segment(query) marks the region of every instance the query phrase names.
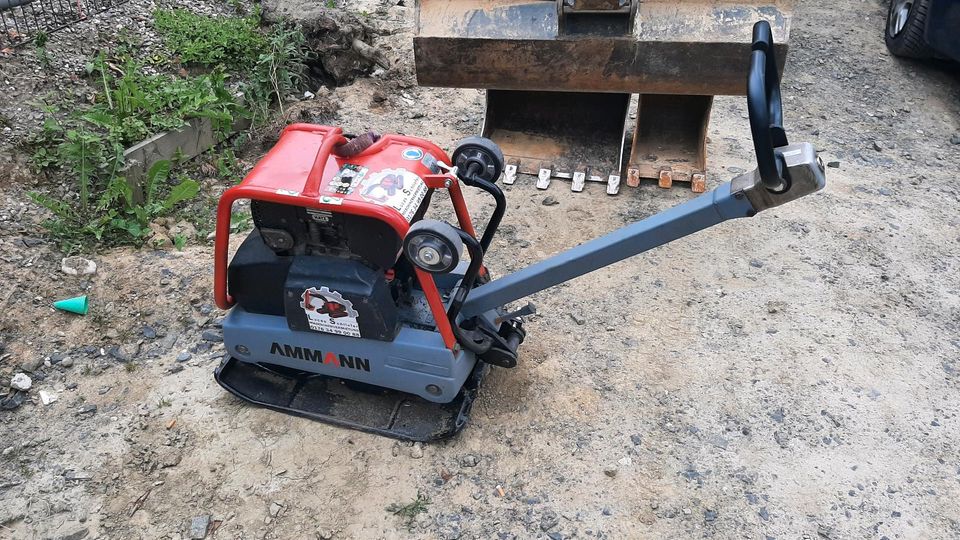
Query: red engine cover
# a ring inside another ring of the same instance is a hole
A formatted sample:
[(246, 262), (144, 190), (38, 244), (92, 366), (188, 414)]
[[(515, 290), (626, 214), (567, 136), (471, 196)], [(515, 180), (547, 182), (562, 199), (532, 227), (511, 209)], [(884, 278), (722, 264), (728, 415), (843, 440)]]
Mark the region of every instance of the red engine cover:
[[(275, 146), (244, 179), (240, 186), (269, 190), (275, 193), (292, 197), (289, 204), (306, 206), (295, 198), (308, 197), (325, 205), (342, 205), (344, 201), (366, 205), (376, 205), (394, 209), (408, 224), (429, 190), (423, 177), (440, 172), (436, 162), (449, 160), (444, 152), (429, 141), (388, 134), (358, 155), (344, 159), (329, 153), (324, 163), (316, 163), (323, 142), (338, 134), (333, 128), (296, 123), (286, 128)], [(321, 180), (318, 187), (309, 185), (314, 178)]]

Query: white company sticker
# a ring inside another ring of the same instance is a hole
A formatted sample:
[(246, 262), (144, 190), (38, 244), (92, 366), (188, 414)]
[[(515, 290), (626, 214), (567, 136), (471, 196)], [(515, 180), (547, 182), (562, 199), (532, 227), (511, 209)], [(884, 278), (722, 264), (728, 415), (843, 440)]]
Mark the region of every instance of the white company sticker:
[(312, 287), (304, 291), (300, 305), (304, 309), (311, 330), (333, 334), (356, 337), (361, 337), (357, 319), (359, 314), (353, 309), (352, 302), (346, 299), (338, 292), (332, 291), (327, 287)]
[(361, 184), (360, 196), (370, 202), (391, 207), (397, 210), (408, 222), (412, 219), (427, 193), (427, 187), (423, 179), (411, 171), (402, 168), (386, 169), (367, 176)]

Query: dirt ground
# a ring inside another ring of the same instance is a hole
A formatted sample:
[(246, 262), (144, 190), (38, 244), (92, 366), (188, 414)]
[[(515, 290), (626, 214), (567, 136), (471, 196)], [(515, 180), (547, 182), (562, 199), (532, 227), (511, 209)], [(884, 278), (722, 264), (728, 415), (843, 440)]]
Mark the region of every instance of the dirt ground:
[[(960, 189), (953, 180), (960, 167), (960, 77), (954, 67), (894, 60), (882, 46), (883, 1), (813, 0), (799, 3), (784, 84), (786, 125), (792, 141), (812, 141), (830, 165), (827, 190), (748, 220), (727, 223), (532, 297), (540, 313), (531, 318), (517, 369), (494, 369), (486, 380), (466, 431), (447, 443), (414, 446), (247, 406), (218, 387), (211, 374), (224, 352), (217, 333), (221, 312), (212, 307), (212, 246), (201, 243), (180, 251), (120, 250), (94, 255), (99, 271), (87, 279), (62, 274), (59, 253), (43, 236), (39, 213), (26, 196), (32, 182), (0, 178), (0, 300), (3, 304), (0, 369), (4, 381), (27, 368), (34, 380), (26, 404), (0, 415), (0, 538), (189, 538), (193, 518), (211, 516), (210, 538), (955, 538), (960, 537), (960, 322)], [(396, 64), (392, 71), (333, 91), (340, 111), (318, 121), (339, 123), (352, 132), (370, 129), (423, 136), (447, 148), (480, 128), (482, 93), (415, 87), (410, 49), (411, 7), (370, 1), (377, 25), (398, 31), (380, 42)], [(693, 197), (683, 186), (663, 191), (650, 183), (609, 198), (598, 183), (575, 195), (561, 180), (542, 193), (525, 177), (507, 189), (510, 209), (487, 262), (499, 275)], [(709, 132), (710, 186), (754, 166), (743, 98), (718, 98)], [(88, 293), (93, 310), (84, 318), (53, 311), (52, 299)], [(420, 494), (430, 499), (425, 511), (409, 522), (384, 510), (393, 503), (410, 503)], [(485, 197), (469, 195), (473, 207), (488, 213)], [(39, 390), (59, 397), (43, 406)], [(559, 205), (540, 204), (550, 194)]]

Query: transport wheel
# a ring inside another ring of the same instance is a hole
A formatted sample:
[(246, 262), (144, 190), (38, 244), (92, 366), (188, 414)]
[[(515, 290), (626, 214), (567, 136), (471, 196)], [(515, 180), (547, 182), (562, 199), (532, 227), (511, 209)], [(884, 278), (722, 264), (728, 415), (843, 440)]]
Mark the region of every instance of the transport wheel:
[(493, 183), (498, 180), (505, 166), (505, 160), (502, 151), (496, 143), (489, 139), (481, 137), (470, 137), (460, 141), (452, 156), (453, 163), (458, 169), (458, 175), (464, 182), (469, 182), (471, 173), (477, 178)]
[(403, 241), (403, 250), (409, 260), (418, 267), (430, 273), (447, 273), (455, 269), (459, 261), (463, 248), (463, 243), (461, 237), (451, 225), (441, 221), (425, 219), (418, 222), (411, 226)]

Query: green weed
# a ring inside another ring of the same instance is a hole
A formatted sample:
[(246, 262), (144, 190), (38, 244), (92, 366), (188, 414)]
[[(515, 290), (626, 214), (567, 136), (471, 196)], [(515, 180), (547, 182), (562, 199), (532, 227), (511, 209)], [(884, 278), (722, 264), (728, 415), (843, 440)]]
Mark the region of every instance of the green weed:
[(242, 86), (247, 105), (252, 111), (254, 124), (269, 117), (270, 106), (276, 102), (283, 114), (283, 101), (286, 96), (297, 92), (303, 83), (307, 68), (305, 63), (315, 54), (305, 49), (305, 37), (298, 27), (276, 23), (266, 37), (266, 46), (263, 53), (257, 57), (253, 71), (249, 75), (247, 80)]
[[(90, 81), (98, 90), (92, 103), (68, 114), (49, 106), (43, 127), (26, 142), (36, 169), (66, 175), (74, 180), (63, 197), (32, 192), (31, 198), (54, 214), (45, 226), (65, 251), (72, 252), (91, 245), (143, 244), (150, 235), (150, 222), (175, 210), (177, 205), (196, 196), (200, 186), (192, 180), (171, 181), (171, 162), (159, 162), (149, 170), (142, 193), (134, 193), (124, 175), (124, 149), (156, 133), (179, 128), (192, 118), (209, 118), (220, 135), (227, 132), (238, 118), (249, 117), (256, 124), (268, 119), (275, 104), (283, 111), (283, 98), (298, 92), (305, 79), (309, 55), (302, 32), (295, 26), (277, 23), (265, 31), (259, 28), (259, 10), (246, 17), (211, 18), (178, 9), (154, 11), (154, 23), (167, 45), (184, 64), (213, 68), (207, 73), (183, 77), (166, 74), (144, 74), (143, 66), (133, 60), (140, 43), (137, 35), (122, 33), (112, 50), (101, 52), (85, 66)], [(239, 178), (242, 167), (229, 147), (217, 158), (216, 165), (220, 177)], [(228, 72), (237, 76), (245, 105), (241, 106), (227, 87)], [(234, 220), (236, 228), (249, 228), (249, 215)], [(38, 50), (44, 46), (47, 38), (36, 38)], [(175, 241), (175, 246), (181, 250), (186, 240)], [(73, 104), (60, 104), (59, 109), (66, 109)]]
[(238, 183), (242, 170), (242, 168), (233, 149), (228, 147), (223, 150), (217, 157), (215, 161), (215, 165), (217, 169), (217, 173), (220, 178), (232, 180)]
[(239, 213), (235, 213), (231, 214), (231, 223), (230, 227), (233, 232), (243, 232), (252, 228), (252, 215), (248, 212), (243, 212)]
[(50, 36), (44, 31), (40, 30), (34, 37), (34, 43), (37, 59), (42, 68), (46, 69), (51, 67), (52, 62), (46, 47)]
[(247, 108), (252, 111), (254, 125), (269, 117), (271, 107), (276, 104), (283, 113), (283, 98), (300, 90), (306, 73), (306, 63), (314, 54), (305, 48), (305, 37), (297, 26), (277, 23), (266, 30), (259, 29), (260, 19), (259, 7), (247, 17), (210, 17), (196, 14), (180, 9), (154, 11), (154, 25), (163, 37), (166, 44), (185, 64), (225, 70), (238, 75)]
[(100, 54), (88, 66), (88, 74), (102, 86), (93, 106), (60, 119), (54, 109), (48, 109), (48, 116), (41, 130), (26, 143), (33, 151), (33, 163), (38, 169), (59, 171), (75, 178), (76, 186), (66, 199), (37, 193), (30, 194), (34, 201), (48, 209), (54, 215), (45, 225), (66, 251), (74, 251), (84, 245), (92, 243), (140, 245), (148, 235), (150, 221), (171, 212), (178, 204), (197, 195), (200, 186), (192, 180), (184, 180), (171, 187), (169, 181), (171, 163), (167, 161), (156, 162), (147, 173), (141, 197), (135, 197), (132, 188), (123, 175), (123, 152), (126, 147), (155, 133), (180, 127), (190, 118), (207, 117), (220, 130), (226, 130), (237, 116), (245, 114), (225, 87), (225, 75), (219, 72), (184, 79), (163, 75), (142, 75), (138, 65), (128, 62), (120, 74), (115, 74), (107, 65), (105, 55)]
[(230, 70), (243, 70), (251, 68), (255, 63), (259, 52), (267, 49), (267, 41), (259, 29), (259, 13), (246, 17), (211, 17), (195, 14), (182, 8), (171, 10), (158, 10), (154, 12), (154, 26), (162, 36), (167, 47), (180, 57), (181, 63), (198, 65), (207, 67), (222, 66)]
[(387, 511), (404, 519), (409, 526), (419, 514), (427, 512), (430, 501), (428, 497), (418, 492), (416, 499), (411, 502), (406, 504), (400, 503), (393, 503), (386, 508)]

